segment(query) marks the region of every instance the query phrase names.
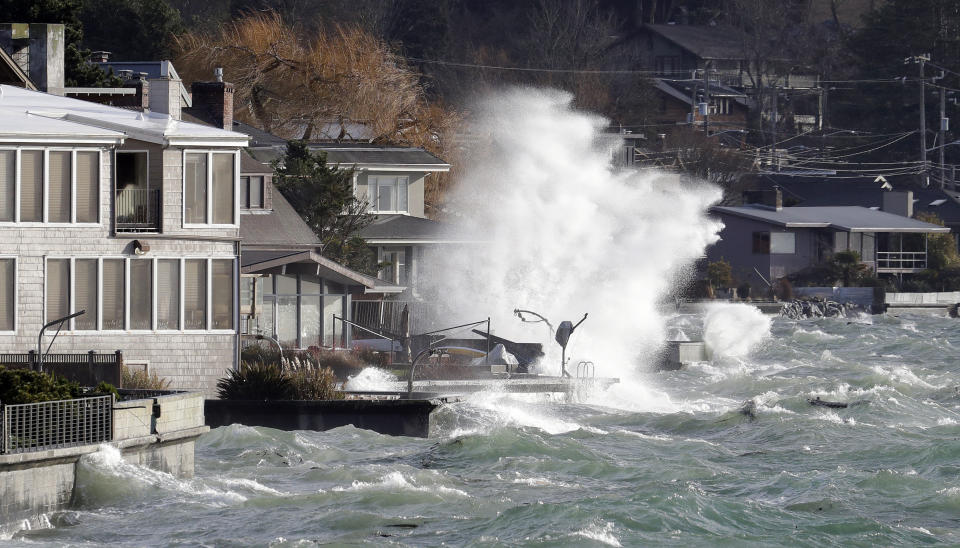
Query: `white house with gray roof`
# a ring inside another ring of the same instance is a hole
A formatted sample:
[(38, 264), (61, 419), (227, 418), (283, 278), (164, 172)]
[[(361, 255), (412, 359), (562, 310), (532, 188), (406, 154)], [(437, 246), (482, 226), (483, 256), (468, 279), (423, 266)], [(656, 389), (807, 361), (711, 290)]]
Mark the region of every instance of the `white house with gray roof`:
[(51, 351), (55, 353), (111, 352), (122, 350), (128, 364), (136, 363), (171, 381), (174, 388), (213, 390), (216, 380), (236, 364), (239, 346), (237, 306), (240, 240), (239, 168), (241, 151), (249, 139), (245, 134), (186, 122), (164, 113), (122, 109), (0, 84), (0, 353), (21, 353), (36, 348), (38, 332), (45, 323), (83, 309), (86, 313), (66, 323)]

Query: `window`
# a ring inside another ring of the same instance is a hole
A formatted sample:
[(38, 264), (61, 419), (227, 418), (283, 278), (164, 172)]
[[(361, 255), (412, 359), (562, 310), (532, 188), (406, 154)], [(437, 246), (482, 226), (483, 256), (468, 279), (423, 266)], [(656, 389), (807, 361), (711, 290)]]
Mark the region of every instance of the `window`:
[(225, 260), (217, 259), (211, 261), (212, 273), (212, 302), (213, 312), (212, 316), (213, 324), (212, 329), (233, 329), (234, 307), (234, 296), (233, 273), (234, 263), (232, 259)]
[(201, 224), (206, 223), (207, 205), (206, 201), (207, 191), (207, 154), (186, 154), (185, 167), (185, 190), (184, 194), (185, 210), (185, 222), (191, 224)]
[(20, 222), (43, 222), (43, 150), (20, 150), (20, 157)]
[(99, 192), (100, 188), (99, 181), (99, 152), (93, 151), (76, 151), (76, 223), (97, 223), (99, 219)]
[(260, 176), (241, 177), (241, 207), (250, 209), (255, 208), (264, 208), (264, 177)]
[(206, 317), (207, 301), (206, 297), (207, 275), (207, 260), (197, 259), (185, 260), (184, 279), (184, 313), (185, 329), (201, 330), (206, 328)]
[(12, 150), (0, 150), (0, 222), (13, 222), (15, 219), (15, 213), (16, 197), (15, 193), (16, 177), (16, 151)]
[(70, 259), (49, 259), (47, 263), (46, 286), (46, 322), (50, 322), (69, 315), (70, 303), (69, 285), (70, 277)]
[(74, 311), (85, 310), (84, 314), (74, 319), (74, 330), (98, 330), (98, 259), (75, 259), (74, 264)]
[(343, 326), (335, 324), (334, 316), (343, 317), (346, 288), (335, 284), (325, 283), (319, 276), (303, 274), (301, 275), (271, 275), (259, 279), (257, 290), (263, 294), (262, 304), (258, 312), (256, 332), (276, 338), (282, 346), (296, 348), (308, 348), (312, 346), (332, 346), (334, 342), (333, 332), (338, 332), (337, 341), (341, 337)]
[(770, 253), (775, 254), (792, 254), (796, 253), (795, 234), (790, 232), (776, 232), (770, 234)]
[(13, 331), (15, 326), (16, 297), (16, 276), (15, 259), (11, 258), (0, 258), (0, 331)]
[(235, 225), (235, 198), (236, 178), (235, 165), (236, 153), (191, 152), (185, 153), (184, 164), (184, 223), (192, 224)]
[(125, 325), (125, 259), (103, 259), (102, 264), (102, 330), (123, 330)]
[(152, 329), (153, 291), (153, 261), (149, 259), (130, 260), (130, 276), (129, 280), (130, 294), (130, 330), (147, 330)]
[(100, 152), (96, 150), (5, 149), (0, 151), (0, 222), (46, 223), (99, 223), (100, 195), (99, 170)]
[(752, 252), (755, 254), (770, 254), (770, 232), (753, 232)]
[(370, 176), (368, 180), (370, 210), (377, 212), (406, 212), (408, 208), (408, 176)]
[(71, 219), (71, 193), (72, 189), (71, 172), (71, 151), (50, 151), (48, 159), (49, 174), (48, 181), (48, 204), (47, 221), (53, 223), (69, 223)]
[(180, 330), (180, 261), (176, 259), (159, 259), (157, 263), (157, 329), (164, 330)]
[(381, 261), (384, 265), (379, 274), (379, 278), (385, 281), (403, 286), (407, 282), (406, 259), (406, 250), (403, 248), (397, 248), (385, 247), (381, 249)]

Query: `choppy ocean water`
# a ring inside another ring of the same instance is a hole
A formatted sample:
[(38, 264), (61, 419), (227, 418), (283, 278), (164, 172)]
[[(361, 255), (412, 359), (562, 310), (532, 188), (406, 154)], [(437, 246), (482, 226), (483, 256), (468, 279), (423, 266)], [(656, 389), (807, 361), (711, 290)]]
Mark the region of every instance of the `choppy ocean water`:
[[(957, 375), (960, 352), (960, 324), (943, 316), (906, 314), (806, 321), (774, 320), (768, 337), (740, 356), (721, 356), (678, 372), (647, 373), (637, 397), (655, 397), (658, 402), (630, 401), (630, 393), (593, 395), (572, 403), (531, 396), (481, 395), (440, 411), (440, 434), (430, 439), (396, 438), (348, 427), (326, 432), (284, 432), (236, 425), (213, 430), (198, 441), (196, 478), (185, 480), (125, 463), (107, 448), (83, 461), (75, 507), (26, 524), (7, 524), (0, 538), (8, 545), (255, 546), (364, 545), (577, 546), (867, 546), (960, 544), (960, 380)], [(701, 336), (701, 316), (676, 316), (669, 323), (692, 339)], [(859, 403), (845, 409), (814, 408), (806, 400), (816, 398)], [(755, 403), (753, 417), (740, 411), (749, 399)]]

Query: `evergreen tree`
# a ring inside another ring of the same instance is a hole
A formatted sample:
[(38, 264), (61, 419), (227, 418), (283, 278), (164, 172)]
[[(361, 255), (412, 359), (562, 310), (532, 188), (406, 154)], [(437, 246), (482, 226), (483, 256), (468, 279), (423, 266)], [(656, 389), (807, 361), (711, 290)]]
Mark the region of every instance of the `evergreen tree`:
[(372, 222), (373, 217), (366, 213), (367, 204), (354, 195), (352, 182), (353, 169), (343, 170), (328, 166), (325, 152), (311, 153), (304, 141), (290, 141), (285, 154), (275, 165), (275, 184), (320, 240), (322, 255), (357, 271), (370, 275), (376, 275), (378, 266), (375, 256), (364, 240), (357, 235), (358, 231)]
[(172, 37), (185, 31), (178, 11), (173, 8), (164, 0), (85, 0), (81, 16), (84, 32), (84, 45), (90, 49), (110, 51), (113, 59), (131, 61), (153, 61), (170, 59), (172, 55)]

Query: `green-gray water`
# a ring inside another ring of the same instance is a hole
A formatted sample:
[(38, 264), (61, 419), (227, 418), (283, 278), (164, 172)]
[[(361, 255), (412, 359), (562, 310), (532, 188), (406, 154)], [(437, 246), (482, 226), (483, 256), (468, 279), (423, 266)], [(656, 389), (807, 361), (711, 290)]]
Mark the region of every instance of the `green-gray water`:
[[(187, 481), (120, 462), (116, 453), (105, 450), (82, 463), (77, 507), (49, 516), (49, 527), (16, 533), (8, 542), (17, 545), (114, 545), (307, 546), (318, 542), (338, 545), (607, 546), (831, 546), (960, 544), (960, 399), (956, 374), (960, 334), (956, 320), (930, 315), (890, 315), (856, 319), (774, 320), (771, 336), (743, 358), (723, 358), (676, 372), (649, 374), (643, 382), (669, 401), (651, 412), (606, 408), (603, 394), (578, 404), (488, 394), (441, 411), (442, 435), (431, 439), (395, 438), (347, 427), (325, 432), (285, 432), (236, 425), (211, 431), (197, 443), (197, 477)], [(813, 408), (806, 399), (861, 402), (846, 409)], [(698, 317), (675, 317), (670, 325), (696, 336)], [(755, 419), (738, 411), (751, 398), (756, 404)]]

